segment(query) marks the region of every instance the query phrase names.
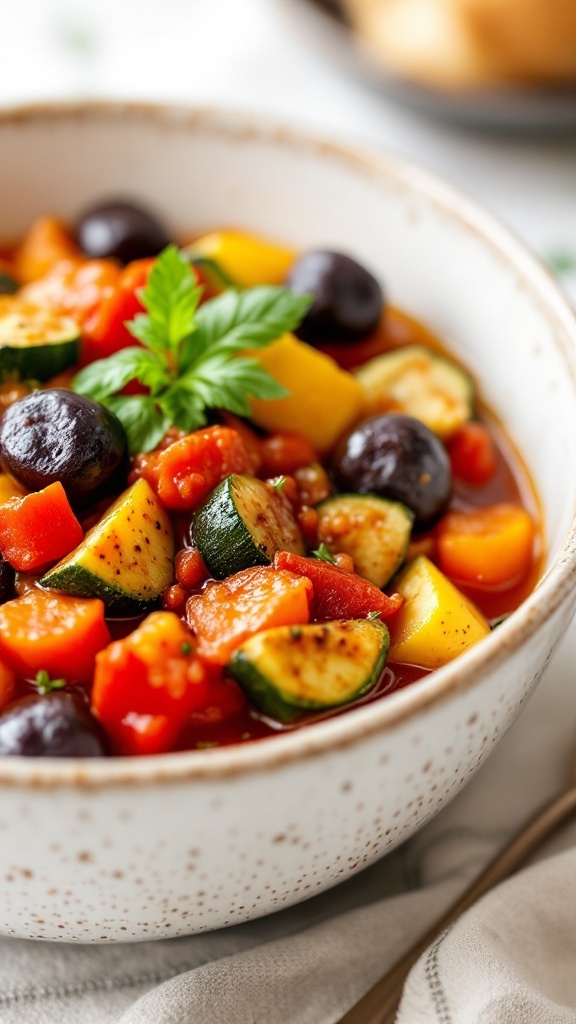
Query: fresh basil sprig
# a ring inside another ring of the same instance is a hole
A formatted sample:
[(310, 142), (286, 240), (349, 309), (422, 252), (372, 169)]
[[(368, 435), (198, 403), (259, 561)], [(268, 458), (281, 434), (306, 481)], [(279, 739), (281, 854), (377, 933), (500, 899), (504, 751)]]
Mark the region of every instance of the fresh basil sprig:
[[(288, 393), (263, 367), (258, 360), (242, 353), (265, 347), (298, 326), (312, 301), (310, 297), (297, 295), (281, 287), (265, 286), (239, 291), (231, 289), (199, 306), (202, 290), (197, 284), (188, 260), (175, 245), (169, 245), (155, 260), (146, 285), (139, 296), (147, 312), (139, 314), (125, 326), (143, 347), (128, 347), (107, 358), (92, 363), (78, 373), (72, 383), (75, 390), (106, 405), (119, 417), (126, 431), (130, 453), (153, 450), (171, 425), (189, 432), (207, 424), (206, 409), (222, 408), (242, 416), (250, 415), (250, 398), (267, 400), (285, 397)], [(137, 381), (149, 390), (143, 395), (121, 395), (121, 391), (132, 381)]]

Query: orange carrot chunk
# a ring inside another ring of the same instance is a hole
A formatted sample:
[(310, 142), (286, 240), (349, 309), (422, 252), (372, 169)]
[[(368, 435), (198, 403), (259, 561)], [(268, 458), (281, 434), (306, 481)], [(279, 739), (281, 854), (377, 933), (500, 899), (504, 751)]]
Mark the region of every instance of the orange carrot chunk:
[(466, 512), (450, 512), (443, 518), (438, 527), (438, 556), (440, 569), (452, 579), (465, 585), (497, 589), (506, 589), (519, 583), (528, 573), (533, 563), (536, 530), (534, 520), (526, 510), (518, 506), (503, 503), (489, 506)]
[(278, 626), (307, 624), (310, 616), (309, 607), (313, 592), (312, 584), (307, 578), (270, 567), (253, 567), (242, 571), (222, 582), (208, 584), (202, 595), (190, 597), (187, 603), (187, 620), (196, 637), (198, 654), (212, 664), (226, 665), (236, 648), (252, 635), (262, 630)]
[(110, 635), (104, 619), (105, 604), (97, 599), (81, 599), (34, 589), (23, 596), (7, 602), (0, 607), (0, 656), (18, 675), (31, 679), (41, 670), (46, 670), (53, 679), (63, 677), (69, 682), (87, 682), (92, 678), (96, 654), (110, 642)]

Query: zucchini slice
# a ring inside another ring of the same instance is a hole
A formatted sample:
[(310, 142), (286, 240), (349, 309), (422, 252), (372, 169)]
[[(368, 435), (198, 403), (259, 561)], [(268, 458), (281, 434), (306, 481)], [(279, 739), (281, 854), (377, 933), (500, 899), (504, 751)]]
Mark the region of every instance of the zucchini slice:
[(329, 498), (317, 506), (319, 540), (325, 543), (331, 553), (344, 552), (352, 558), (357, 574), (382, 589), (405, 561), (415, 514), (402, 504), (371, 495), (343, 494)]
[(422, 346), (408, 346), (373, 358), (358, 369), (355, 375), (364, 392), (364, 411), (367, 416), (385, 412), (401, 412), (419, 419), (434, 432), (443, 438), (449, 437), (465, 422), (473, 417), (475, 393), (474, 384), (471, 377), (456, 364)]
[(171, 523), (148, 483), (140, 478), (118, 498), (101, 519), (86, 535), (82, 543), (41, 578), (41, 586), (75, 596), (98, 597), (104, 601), (109, 612), (115, 615), (132, 615), (146, 612), (156, 605), (157, 600), (173, 579), (174, 541)]
[(249, 567), (271, 564), (277, 551), (284, 550), (303, 555), (305, 551), (301, 534), (290, 508), (272, 487), (249, 475), (234, 474), (229, 476), (211, 492), (202, 508), (195, 515), (192, 527), (193, 538), (211, 574), (217, 579), (223, 579)]
[(3, 294), (0, 298), (0, 378), (9, 375), (14, 375), (23, 380), (45, 381), (76, 363), (79, 357), (80, 329), (77, 323), (71, 318), (20, 300), (13, 296)]
[(284, 723), (290, 722), (304, 712), (343, 706), (369, 692), (377, 682), (384, 668), (389, 645), (389, 634), (385, 625), (379, 621), (365, 619), (280, 627), (255, 634), (237, 649), (229, 666), (229, 671), (260, 710)]
[(202, 280), (206, 281), (210, 293), (216, 295), (228, 289), (238, 289), (238, 285), (222, 267), (212, 258), (195, 253), (193, 247), (183, 249), (184, 253), (188, 256), (193, 267), (197, 268), (200, 274)]

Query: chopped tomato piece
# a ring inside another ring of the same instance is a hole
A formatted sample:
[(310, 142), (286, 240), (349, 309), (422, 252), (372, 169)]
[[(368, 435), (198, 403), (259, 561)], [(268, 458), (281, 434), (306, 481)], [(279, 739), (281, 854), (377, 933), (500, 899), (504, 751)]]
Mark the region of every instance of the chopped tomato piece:
[(19, 675), (31, 679), (41, 670), (46, 670), (53, 679), (63, 677), (69, 682), (88, 682), (92, 677), (97, 652), (109, 643), (110, 635), (104, 619), (105, 606), (99, 599), (82, 599), (35, 589), (0, 606), (0, 658)]
[(92, 695), (92, 709), (106, 730), (116, 751), (123, 754), (145, 754), (166, 752), (173, 748), (180, 732), (193, 713), (200, 714), (217, 705), (220, 693), (216, 686), (219, 677), (201, 663), (195, 653), (190, 632), (175, 614), (170, 612), (153, 612), (128, 636), (111, 644), (97, 656)]
[(250, 472), (255, 475), (258, 473), (262, 465), (262, 455), (261, 438), (249, 425), (245, 420), (225, 410), (221, 410), (221, 417), (224, 425), (236, 431), (240, 436), (252, 460), (252, 468)]
[(212, 663), (223, 665), (227, 664), (234, 650), (246, 639), (259, 631), (277, 626), (306, 624), (310, 617), (309, 606), (313, 591), (311, 583), (290, 572), (280, 571), (266, 566), (249, 568), (221, 582), (209, 583), (201, 595), (191, 597), (187, 603), (187, 620), (196, 636), (199, 656)]
[(261, 440), (261, 446), (263, 461), (263, 472), (266, 476), (289, 475), (302, 468), (308, 466), (316, 460), (317, 455), (309, 440), (299, 434), (286, 432), (278, 432), (269, 434)]
[(131, 262), (121, 271), (114, 290), (101, 301), (90, 318), (85, 322), (83, 343), (82, 364), (86, 364), (94, 360), (107, 357), (123, 348), (139, 344), (124, 325), (144, 309), (139, 296), (140, 290), (146, 285), (150, 271), (154, 263), (153, 257)]
[(274, 562), (275, 568), (285, 570), (309, 579), (313, 583), (314, 597), (312, 608), (313, 617), (322, 620), (363, 618), (374, 612), (379, 612), (382, 619), (388, 618), (402, 606), (402, 598), (398, 593), (389, 597), (368, 581), (343, 569), (319, 559), (307, 558), (288, 552), (283, 551), (276, 554)]
[(42, 490), (20, 498), (15, 497), (0, 506), (0, 550), (6, 560), (17, 570), (27, 572), (56, 561), (72, 551), (83, 539), (82, 527), (73, 512), (61, 482), (55, 482)]
[(44, 276), (57, 263), (64, 260), (76, 262), (82, 260), (82, 253), (61, 221), (51, 216), (44, 216), (33, 222), (27, 233), (15, 252), (14, 259), (18, 274), (23, 282), (34, 281)]
[(42, 277), (23, 288), (20, 294), (22, 298), (36, 305), (54, 310), (71, 316), (82, 326), (93, 316), (100, 304), (112, 295), (117, 286), (121, 271), (117, 264), (110, 260), (89, 260), (77, 261), (66, 260), (57, 263)]
[(14, 694), (15, 680), (14, 674), (10, 668), (2, 662), (0, 662), (0, 710), (11, 700)]
[(525, 509), (511, 504), (497, 504), (476, 509), (469, 512), (450, 512), (442, 519), (437, 528), (439, 565), (443, 572), (455, 581), (472, 586), (500, 589), (511, 587), (521, 581), (528, 573), (533, 563), (534, 546), (536, 530), (533, 519)]
[(213, 488), (231, 473), (252, 473), (253, 461), (238, 433), (227, 427), (215, 426), (193, 432), (174, 442), (167, 448), (136, 457), (131, 480), (141, 476), (149, 482), (164, 507), (178, 511), (190, 510), (206, 497)]
[(458, 429), (448, 444), (448, 449), (453, 475), (464, 482), (476, 485), (481, 485), (487, 482), (494, 476), (497, 467), (494, 443), (489, 432), (485, 426), (478, 422), (467, 422)]

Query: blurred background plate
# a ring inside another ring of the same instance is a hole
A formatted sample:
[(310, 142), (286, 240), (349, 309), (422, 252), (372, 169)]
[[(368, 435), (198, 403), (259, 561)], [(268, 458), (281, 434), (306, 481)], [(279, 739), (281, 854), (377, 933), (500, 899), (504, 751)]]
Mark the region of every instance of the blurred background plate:
[(506, 86), (458, 91), (423, 84), (401, 76), (371, 55), (347, 24), (338, 0), (276, 0), (277, 5), (284, 13), (286, 20), (308, 45), (316, 49), (341, 69), (385, 92), (389, 97), (417, 109), (463, 125), (519, 132), (556, 132), (576, 129), (576, 85), (564, 88), (535, 88)]

